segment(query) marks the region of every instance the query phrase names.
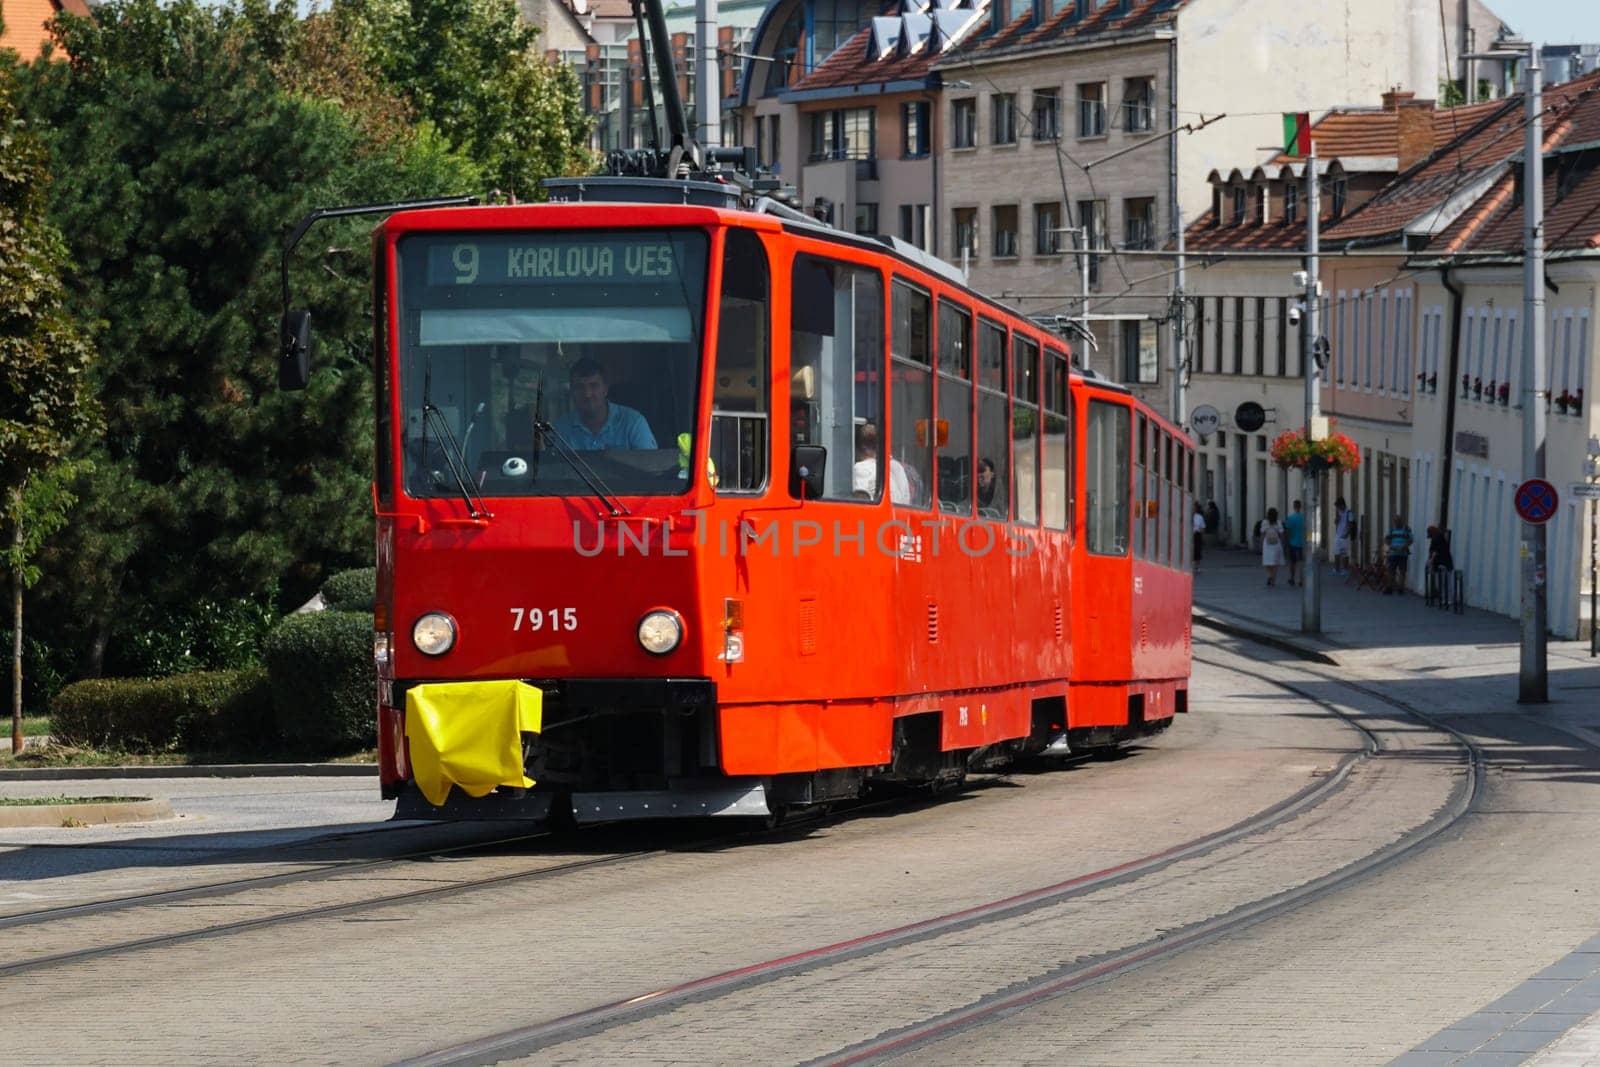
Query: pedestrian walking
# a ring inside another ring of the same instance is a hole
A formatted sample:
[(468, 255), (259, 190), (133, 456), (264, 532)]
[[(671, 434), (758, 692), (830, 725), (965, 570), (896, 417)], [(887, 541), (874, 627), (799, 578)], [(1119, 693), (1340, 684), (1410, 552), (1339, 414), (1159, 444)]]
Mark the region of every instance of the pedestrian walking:
[(1204, 510), (1197, 500), (1195, 501), (1192, 520), (1193, 560), (1197, 567), (1202, 558), (1204, 534), (1207, 528), (1207, 520)]
[(1285, 560), (1284, 545), (1285, 533), (1278, 520), (1278, 512), (1276, 508), (1269, 508), (1258, 528), (1261, 542), (1262, 564), (1267, 573), (1266, 584), (1269, 588), (1275, 586), (1278, 568), (1283, 565)]
[(1334, 523), (1335, 527), (1334, 546), (1334, 565), (1333, 574), (1337, 576), (1347, 576), (1350, 572), (1350, 564), (1352, 521), (1352, 514), (1342, 496), (1336, 499), (1334, 506)]
[(1289, 570), (1288, 585), (1293, 586), (1299, 584), (1302, 579), (1301, 565), (1304, 557), (1305, 541), (1305, 518), (1300, 500), (1293, 500), (1291, 513), (1284, 520), (1284, 525), (1287, 559)]

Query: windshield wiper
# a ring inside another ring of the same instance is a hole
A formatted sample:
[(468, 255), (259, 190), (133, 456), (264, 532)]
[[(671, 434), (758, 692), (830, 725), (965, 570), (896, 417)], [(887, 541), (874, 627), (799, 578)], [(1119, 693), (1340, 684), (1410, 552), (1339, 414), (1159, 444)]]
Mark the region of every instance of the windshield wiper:
[[(423, 449), (422, 463), (427, 467), (427, 431), (430, 420), (436, 419), (447, 466), (459, 492), (468, 509), (469, 516), (474, 519), (487, 519), (492, 518), (481, 495), (475, 491), (465, 457), (443, 413), (431, 400), (431, 357), (426, 361), (424, 374), (422, 439)], [(431, 471), (431, 480), (438, 484), (437, 471)]]
[(543, 434), (548, 434), (555, 446), (553, 450), (564, 459), (584, 481), (590, 490), (603, 501), (614, 516), (625, 516), (631, 513), (604, 484), (597, 473), (550, 423), (536, 418), (534, 422), (535, 438), (535, 455), (538, 456), (539, 442)]

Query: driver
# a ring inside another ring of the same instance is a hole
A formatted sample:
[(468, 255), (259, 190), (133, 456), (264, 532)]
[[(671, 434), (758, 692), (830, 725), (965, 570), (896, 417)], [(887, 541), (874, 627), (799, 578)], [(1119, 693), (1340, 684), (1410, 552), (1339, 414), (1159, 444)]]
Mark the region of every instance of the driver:
[(573, 409), (554, 420), (554, 429), (577, 451), (601, 451), (611, 449), (657, 449), (657, 443), (647, 421), (640, 412), (630, 407), (608, 401), (608, 386), (602, 368), (593, 358), (583, 357), (574, 363), (569, 374), (569, 388)]

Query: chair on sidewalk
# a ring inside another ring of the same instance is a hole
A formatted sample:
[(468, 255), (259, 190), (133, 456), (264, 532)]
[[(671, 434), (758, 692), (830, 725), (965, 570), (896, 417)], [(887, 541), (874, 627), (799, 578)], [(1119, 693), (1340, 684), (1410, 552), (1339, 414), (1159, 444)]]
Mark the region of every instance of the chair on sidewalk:
[(1352, 569), (1350, 581), (1354, 581), (1356, 589), (1369, 588), (1381, 590), (1387, 587), (1388, 579), (1387, 563), (1384, 552), (1380, 551), (1368, 562), (1357, 566)]

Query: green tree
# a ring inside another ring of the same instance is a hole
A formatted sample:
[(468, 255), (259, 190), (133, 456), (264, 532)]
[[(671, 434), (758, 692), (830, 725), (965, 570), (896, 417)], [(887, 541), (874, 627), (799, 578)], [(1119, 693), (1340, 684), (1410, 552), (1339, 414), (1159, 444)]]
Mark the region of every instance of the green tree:
[(548, 62), (534, 46), (538, 31), (521, 20), (516, 0), (335, 0), (331, 15), (360, 39), (387, 80), (407, 96), (418, 114), (431, 121), (453, 147), (481, 165), (488, 180), (497, 188), (524, 201), (538, 198), (541, 178), (592, 172), (597, 161), (586, 146), (592, 124), (583, 109), (579, 81), (567, 65)]
[(76, 470), (63, 462), (75, 441), (95, 428), (95, 408), (86, 395), (87, 375), (93, 351), (67, 310), (61, 275), (67, 265), (65, 245), (46, 217), (48, 178), (43, 144), (28, 131), (13, 102), (14, 76), (10, 68), (0, 68), (0, 524), (8, 533), (0, 552), (11, 581), (12, 691), (12, 752), (22, 751), (23, 591), (39, 579), (36, 560), (45, 540), (65, 523), (73, 499), (64, 484)]
[(318, 324), (318, 372), (304, 394), (276, 390), (279, 253), (284, 228), (314, 207), (481, 189), (481, 175), (426, 125), (372, 124), (346, 106), (342, 91), (380, 99), (363, 59), (325, 41), (313, 50), (289, 3), (209, 8), (191, 0), (110, 0), (86, 20), (62, 15), (55, 26), (70, 63), (36, 63), (25, 70), (27, 106), (49, 143), (56, 174), (50, 210), (78, 265), (70, 293), (79, 318), (102, 323), (95, 334), (102, 357), (94, 383), (107, 415), (104, 439), (90, 453), (94, 472), (74, 487), (84, 501), (81, 517), (61, 537), (48, 598), (59, 633), (86, 651), (86, 673), (140, 673), (134, 642), (116, 640), (119, 621), (139, 617), (147, 625), (182, 624), (200, 601), (265, 596), (280, 583), (287, 603), (316, 588), (325, 572), (370, 562), (371, 373), (366, 238), (372, 220), (323, 224), (295, 259), (292, 274), (296, 303), (312, 308)]

